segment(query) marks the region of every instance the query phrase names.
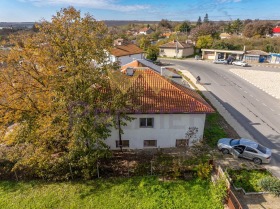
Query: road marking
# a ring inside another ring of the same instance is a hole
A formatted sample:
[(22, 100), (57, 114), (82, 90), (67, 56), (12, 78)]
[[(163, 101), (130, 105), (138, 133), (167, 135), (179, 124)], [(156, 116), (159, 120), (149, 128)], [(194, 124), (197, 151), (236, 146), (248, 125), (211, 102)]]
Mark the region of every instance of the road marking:
[(246, 91), (244, 91), (244, 93), (249, 93)]
[(270, 110), (274, 112), (276, 110), (274, 110), (270, 108)]
[(268, 106), (266, 104), (262, 103), (264, 106)]
[(254, 96), (250, 94), (250, 97), (252, 97)]
[(256, 101), (261, 101), (258, 99), (256, 99)]

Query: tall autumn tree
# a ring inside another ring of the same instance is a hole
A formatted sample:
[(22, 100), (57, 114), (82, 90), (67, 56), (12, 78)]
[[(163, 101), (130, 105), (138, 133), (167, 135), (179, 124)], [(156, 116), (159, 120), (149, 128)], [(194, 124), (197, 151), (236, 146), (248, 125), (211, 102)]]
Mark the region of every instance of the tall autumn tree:
[[(64, 169), (65, 177), (69, 176), (69, 172), (76, 171), (77, 175), (89, 178), (93, 176), (96, 160), (106, 154), (106, 146), (104, 141), (110, 134), (109, 127), (118, 124), (116, 115), (123, 116), (124, 108), (129, 107), (129, 95), (121, 92), (116, 88), (112, 88), (111, 81), (107, 73), (115, 67), (107, 63), (108, 57), (107, 53), (110, 49), (111, 40), (107, 32), (107, 28), (102, 22), (98, 22), (88, 14), (82, 17), (79, 11), (69, 7), (58, 12), (52, 18), (51, 22), (43, 21), (38, 27), (37, 33), (11, 37), (14, 46), (8, 55), (1, 58), (6, 65), (0, 76), (0, 86), (2, 90), (0, 94), (0, 133), (4, 136), (1, 143), (5, 143), (18, 148), (17, 154), (13, 158), (15, 165), (13, 169), (19, 171), (24, 169), (34, 172), (34, 175), (53, 179), (57, 172)], [(65, 172), (70, 164), (71, 169)]]

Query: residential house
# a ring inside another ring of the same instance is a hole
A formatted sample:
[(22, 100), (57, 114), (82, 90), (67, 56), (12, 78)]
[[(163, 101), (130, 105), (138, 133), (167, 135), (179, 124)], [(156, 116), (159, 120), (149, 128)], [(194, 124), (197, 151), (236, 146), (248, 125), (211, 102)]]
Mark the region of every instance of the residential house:
[(231, 38), (231, 35), (228, 33), (221, 33), (220, 35), (220, 39), (226, 39)]
[(136, 59), (143, 59), (144, 57), (144, 51), (136, 45), (134, 44), (127, 44), (120, 41), (120, 42), (117, 43), (120, 45), (115, 45), (114, 47), (110, 52), (110, 62), (119, 62), (119, 63), (121, 66), (126, 64)]
[(126, 121), (127, 126), (122, 126), (123, 133), (121, 135), (118, 129), (112, 128), (111, 136), (104, 142), (112, 149), (119, 149), (120, 141), (121, 136), (122, 146), (125, 149), (165, 148), (184, 146), (190, 146), (195, 142), (201, 140), (203, 137), (206, 114), (215, 112), (212, 108), (198, 93), (191, 89), (182, 86), (170, 80), (163, 77), (158, 73), (148, 68), (142, 67), (127, 67), (120, 72), (118, 71), (112, 72), (111, 78), (111, 82), (115, 83), (123, 91), (133, 90), (133, 91), (142, 93), (133, 100), (133, 104), (135, 108), (126, 113), (135, 120), (130, 121)]
[(122, 38), (119, 38), (115, 40), (114, 41), (113, 45), (116, 46), (128, 44), (129, 44), (131, 43), (127, 40)]
[(194, 48), (192, 44), (174, 40), (174, 41), (164, 44), (159, 47), (159, 56), (164, 57), (175, 57), (180, 58), (189, 56), (194, 54)]
[(273, 29), (273, 34), (272, 32), (273, 37), (279, 37), (280, 35), (280, 27), (278, 26), (274, 28)]
[(266, 62), (269, 60), (270, 56), (270, 54), (261, 50), (249, 50), (251, 51), (246, 51), (245, 55), (244, 53), (244, 58), (243, 60), (247, 62), (253, 63)]
[(138, 34), (142, 34), (146, 35), (150, 34), (154, 32), (154, 30), (149, 27), (148, 29), (147, 27), (145, 28), (140, 29)]

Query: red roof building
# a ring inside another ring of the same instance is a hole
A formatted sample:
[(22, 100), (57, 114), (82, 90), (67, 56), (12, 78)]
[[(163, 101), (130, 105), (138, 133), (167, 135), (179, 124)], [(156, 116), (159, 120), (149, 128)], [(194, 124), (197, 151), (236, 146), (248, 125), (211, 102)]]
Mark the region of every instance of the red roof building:
[(113, 70), (110, 74), (110, 79), (112, 83), (112, 88), (118, 88), (121, 92), (125, 93), (129, 91), (136, 95), (131, 102), (134, 107), (130, 110), (126, 110), (128, 115), (134, 120), (126, 122), (127, 126), (123, 126), (121, 135), (118, 129), (112, 128), (111, 136), (106, 139), (105, 143), (112, 149), (119, 149), (121, 140), (123, 149), (167, 148), (174, 147), (182, 147), (190, 146), (203, 138), (204, 126), (207, 113), (213, 113), (214, 109), (195, 91), (180, 85), (162, 76), (158, 73), (146, 67), (135, 67), (137, 62), (133, 62), (131, 67), (127, 66), (122, 72)]
[(274, 28), (273, 29), (273, 36), (280, 36), (280, 27), (278, 26)]

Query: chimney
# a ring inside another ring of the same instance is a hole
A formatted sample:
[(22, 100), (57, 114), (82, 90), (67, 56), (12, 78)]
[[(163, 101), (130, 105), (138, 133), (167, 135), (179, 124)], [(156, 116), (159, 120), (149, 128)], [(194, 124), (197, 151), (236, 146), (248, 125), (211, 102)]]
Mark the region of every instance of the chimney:
[(130, 67), (126, 68), (126, 75), (129, 76), (133, 76), (134, 72), (134, 69)]
[(161, 76), (163, 76), (165, 68), (166, 67), (161, 67)]
[(246, 46), (244, 44), (243, 51), (246, 52)]

